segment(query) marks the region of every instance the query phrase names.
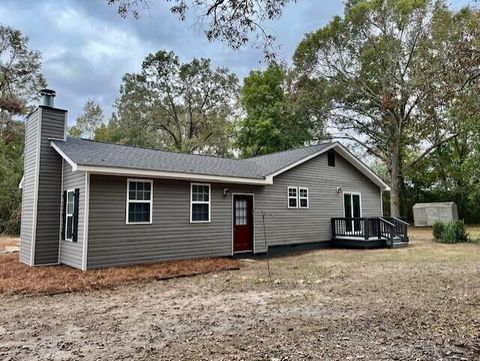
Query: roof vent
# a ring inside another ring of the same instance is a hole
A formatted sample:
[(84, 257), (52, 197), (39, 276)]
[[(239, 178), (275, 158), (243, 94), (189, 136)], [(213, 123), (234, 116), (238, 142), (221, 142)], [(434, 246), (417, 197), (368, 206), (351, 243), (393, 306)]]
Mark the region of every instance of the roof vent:
[(45, 106), (54, 107), (54, 99), (56, 95), (56, 93), (54, 90), (48, 89), (43, 89), (40, 91), (41, 99), (41, 105)]

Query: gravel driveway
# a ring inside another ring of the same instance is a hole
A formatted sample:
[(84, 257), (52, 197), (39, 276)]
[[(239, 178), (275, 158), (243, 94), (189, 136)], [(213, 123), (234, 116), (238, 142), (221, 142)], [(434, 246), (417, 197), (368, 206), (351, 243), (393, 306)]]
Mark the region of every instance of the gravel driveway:
[(415, 240), (410, 248), (394, 250), (322, 250), (271, 260), (273, 283), (267, 282), (266, 260), (247, 262), (241, 270), (181, 279), (126, 286), (112, 290), (37, 297), (0, 297), (0, 360), (7, 360), (272, 360), (480, 360), (480, 247), (476, 245), (438, 245), (426, 240)]

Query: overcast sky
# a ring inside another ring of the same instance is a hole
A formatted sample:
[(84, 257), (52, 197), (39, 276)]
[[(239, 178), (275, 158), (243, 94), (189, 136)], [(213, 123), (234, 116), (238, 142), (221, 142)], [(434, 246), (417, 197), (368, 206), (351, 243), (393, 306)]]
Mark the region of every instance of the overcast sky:
[[(242, 79), (250, 70), (264, 67), (261, 51), (248, 46), (236, 52), (217, 42), (209, 43), (198, 26), (193, 21), (181, 22), (169, 10), (167, 0), (152, 0), (152, 6), (137, 19), (130, 18), (122, 19), (113, 7), (106, 6), (106, 0), (45, 0), (41, 1), (15, 0), (1, 0), (0, 5), (0, 22), (17, 28), (30, 38), (29, 47), (41, 51), (43, 58), (43, 72), (47, 79), (49, 87), (57, 91), (56, 106), (69, 110), (69, 125), (73, 123), (87, 99), (92, 98), (102, 105), (107, 117), (111, 114), (111, 106), (118, 94), (122, 76), (127, 72), (136, 72), (147, 54), (163, 49), (172, 50), (179, 56), (182, 62), (188, 62), (194, 57), (211, 58), (214, 66), (227, 66)], [(298, 0), (286, 8), (282, 18), (269, 24), (269, 29), (277, 38), (277, 43), (280, 47), (280, 58), (290, 61), (296, 46), (306, 33), (322, 27), (335, 15), (343, 12), (343, 0)], [(465, 4), (469, 0), (451, 0), (455, 8)]]

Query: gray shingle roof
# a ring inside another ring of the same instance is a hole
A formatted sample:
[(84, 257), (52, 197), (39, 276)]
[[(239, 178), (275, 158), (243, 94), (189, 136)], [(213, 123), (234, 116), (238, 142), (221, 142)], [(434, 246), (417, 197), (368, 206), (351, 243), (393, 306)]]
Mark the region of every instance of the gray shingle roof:
[(331, 145), (331, 143), (323, 143), (319, 144), (296, 149), (289, 150), (251, 158), (246, 159), (245, 161), (256, 164), (260, 168), (260, 172), (265, 176), (274, 173), (279, 170), (284, 168), (300, 160), (318, 152)]
[(193, 174), (260, 179), (321, 150), (331, 144), (326, 143), (275, 153), (268, 155), (240, 160), (209, 156), (186, 154), (141, 148), (68, 137), (66, 141), (56, 140), (51, 140), (66, 156), (79, 166), (91, 166), (114, 167), (155, 171), (188, 173)]

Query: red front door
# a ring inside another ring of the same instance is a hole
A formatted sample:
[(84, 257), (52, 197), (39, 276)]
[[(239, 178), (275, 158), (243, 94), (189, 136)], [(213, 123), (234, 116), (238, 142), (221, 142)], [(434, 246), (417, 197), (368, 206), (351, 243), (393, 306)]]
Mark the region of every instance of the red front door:
[(253, 196), (249, 195), (233, 195), (233, 223), (234, 245), (234, 252), (242, 252), (253, 251)]

